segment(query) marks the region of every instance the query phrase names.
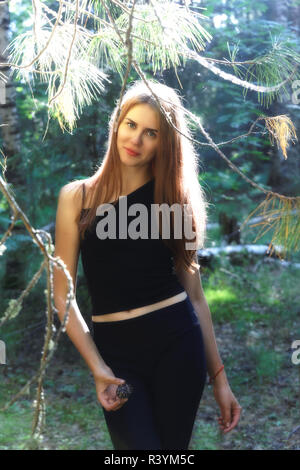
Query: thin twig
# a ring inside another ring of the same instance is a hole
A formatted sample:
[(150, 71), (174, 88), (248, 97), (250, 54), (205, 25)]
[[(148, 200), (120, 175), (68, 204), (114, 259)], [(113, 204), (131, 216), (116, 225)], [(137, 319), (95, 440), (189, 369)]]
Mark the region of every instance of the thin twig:
[[(42, 368), (43, 364), (47, 358), (50, 342), (52, 338), (53, 334), (52, 326), (54, 318), (53, 317), (53, 309), (51, 304), (50, 289), (50, 263), (48, 259), (47, 266), (47, 325), (46, 332), (43, 349), (40, 366), (40, 370), (42, 370), (39, 376), (37, 383), (37, 391), (35, 412), (33, 420), (32, 429), (32, 435), (37, 434), (37, 430), (40, 420), (41, 410), (41, 406), (44, 398), (43, 395), (43, 377), (45, 372)], [(42, 432), (40, 427), (40, 429), (38, 429), (38, 433)]]
[(79, 0), (76, 0), (76, 9), (74, 23), (74, 30), (72, 40), (70, 46), (66, 63), (65, 68), (65, 70), (63, 82), (60, 88), (55, 96), (50, 99), (49, 103), (49, 107), (53, 101), (61, 94), (65, 86), (68, 72), (68, 68), (72, 51), (72, 50), (75, 40), (77, 32), (77, 23), (79, 15), (78, 8), (79, 10)]
[[(123, 79), (123, 83), (118, 103), (118, 107), (115, 120), (116, 126), (118, 121), (121, 108), (121, 104), (125, 90), (128, 78), (132, 64), (132, 42), (131, 37), (132, 25), (132, 21), (136, 0), (134, 0), (130, 11), (129, 22), (128, 28), (126, 34), (126, 38), (123, 43), (127, 50), (127, 66), (125, 74)], [(113, 25), (117, 28), (114, 20), (104, 1), (104, 6), (106, 10), (108, 16)], [(121, 39), (123, 42), (122, 38)]]

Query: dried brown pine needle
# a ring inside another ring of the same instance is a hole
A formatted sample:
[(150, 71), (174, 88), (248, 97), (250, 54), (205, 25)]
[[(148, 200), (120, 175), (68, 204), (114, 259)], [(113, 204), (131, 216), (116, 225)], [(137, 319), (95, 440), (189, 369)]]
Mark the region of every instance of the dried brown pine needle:
[(283, 154), (285, 159), (287, 159), (287, 155), (286, 150), (289, 145), (289, 141), (292, 140), (292, 141), (297, 140), (296, 130), (293, 123), (290, 118), (286, 115), (279, 115), (272, 117), (265, 117), (265, 123), (270, 135), (270, 139), (273, 146), (274, 142), (274, 138), (275, 138), (278, 148), (281, 147)]

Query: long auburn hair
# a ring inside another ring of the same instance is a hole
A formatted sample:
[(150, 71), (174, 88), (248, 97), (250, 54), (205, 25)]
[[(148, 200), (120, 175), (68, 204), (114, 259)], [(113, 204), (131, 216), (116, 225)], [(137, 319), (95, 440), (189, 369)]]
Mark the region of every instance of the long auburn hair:
[[(174, 239), (174, 215), (171, 211), (171, 238), (163, 240), (173, 253), (175, 269), (183, 268), (191, 272), (199, 268), (195, 249), (186, 249), (185, 243), (195, 243), (197, 250), (203, 247), (206, 236), (207, 208), (208, 204), (205, 199), (204, 192), (198, 181), (198, 159), (192, 142), (183, 135), (191, 137), (181, 100), (175, 90), (161, 83), (149, 79), (148, 82), (168, 118), (161, 111), (154, 97), (142, 80), (137, 80), (130, 87), (124, 95), (121, 104), (118, 117), (118, 104), (114, 109), (109, 124), (109, 136), (106, 154), (101, 164), (93, 175), (88, 179), (91, 190), (89, 209), (82, 218), (80, 213), (77, 220), (81, 239), (83, 238), (86, 230), (91, 227), (95, 219), (97, 207), (101, 204), (111, 201), (112, 195), (120, 196), (122, 189), (122, 183), (119, 154), (117, 148), (117, 137), (119, 125), (124, 119), (131, 108), (138, 104), (147, 104), (151, 106), (158, 112), (159, 120), (158, 147), (151, 166), (154, 179), (154, 203), (171, 205), (176, 203), (188, 207), (192, 223), (192, 229), (196, 234), (193, 240), (185, 238), (184, 230), (182, 230), (182, 239)], [(78, 189), (82, 190), (82, 183), (88, 180), (79, 180)], [(170, 125), (168, 119), (175, 125), (179, 132)], [(159, 230), (161, 234), (161, 218), (159, 224)]]

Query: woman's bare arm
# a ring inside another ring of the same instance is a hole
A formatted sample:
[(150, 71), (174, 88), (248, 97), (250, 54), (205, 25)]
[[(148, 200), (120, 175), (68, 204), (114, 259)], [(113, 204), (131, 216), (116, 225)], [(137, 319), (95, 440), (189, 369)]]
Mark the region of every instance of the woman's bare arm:
[[(201, 281), (200, 272), (197, 270), (192, 274), (183, 269), (176, 271), (177, 276), (187, 293), (195, 311), (197, 314), (203, 335), (208, 373), (210, 377), (213, 377), (222, 365), (222, 361), (218, 351), (211, 315), (203, 290)], [(227, 382), (227, 378), (224, 369), (216, 377), (215, 382)]]
[[(108, 411), (115, 411), (123, 406), (129, 398), (119, 398), (116, 393), (118, 385), (123, 384), (124, 380), (116, 377), (110, 367), (105, 363), (98, 350), (95, 344), (88, 328), (79, 310), (76, 300), (76, 285), (80, 240), (78, 227), (76, 221), (81, 201), (74, 201), (74, 184), (71, 183), (61, 188), (59, 195), (56, 219), (55, 252), (55, 256), (59, 256), (65, 264), (72, 278), (74, 289), (74, 298), (72, 299), (66, 329), (67, 334), (87, 364), (94, 377), (97, 397), (102, 406)], [(60, 320), (63, 321), (66, 309), (66, 303), (68, 288), (68, 282), (64, 273), (60, 268), (54, 267), (53, 271), (54, 283), (54, 302), (57, 309)]]
[[(76, 221), (76, 217), (78, 213), (79, 202), (74, 201), (73, 183), (70, 183), (60, 189), (56, 218), (55, 247), (55, 256), (59, 256), (65, 264), (72, 278), (74, 287), (74, 297), (71, 304), (68, 321), (66, 327), (66, 331), (69, 337), (87, 364), (94, 376), (101, 375), (108, 367), (100, 355), (96, 346), (90, 334), (90, 331), (79, 310), (76, 299), (76, 284), (79, 253), (79, 231)], [(62, 269), (55, 267), (53, 275), (54, 279), (54, 302), (57, 309), (60, 320), (63, 321), (66, 308), (66, 300), (68, 289), (68, 281)]]
[[(177, 275), (179, 280), (185, 289), (197, 314), (203, 335), (208, 372), (212, 378), (219, 369), (222, 363), (217, 347), (211, 315), (203, 290), (201, 280), (200, 273), (197, 269), (193, 274), (182, 269), (177, 271)], [(220, 408), (221, 414), (218, 419), (220, 429), (225, 433), (229, 432), (236, 427), (239, 421), (242, 409), (230, 388), (224, 368), (215, 378), (213, 384), (213, 389), (215, 398)]]

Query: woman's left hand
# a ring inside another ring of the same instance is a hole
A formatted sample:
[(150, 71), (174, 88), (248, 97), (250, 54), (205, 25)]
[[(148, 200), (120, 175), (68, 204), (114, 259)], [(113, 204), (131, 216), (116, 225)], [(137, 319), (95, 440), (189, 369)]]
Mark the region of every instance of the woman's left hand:
[(228, 383), (214, 383), (213, 388), (215, 398), (220, 408), (221, 416), (218, 418), (220, 429), (224, 434), (229, 432), (236, 427), (240, 418), (242, 408), (239, 404), (237, 400), (232, 392)]

